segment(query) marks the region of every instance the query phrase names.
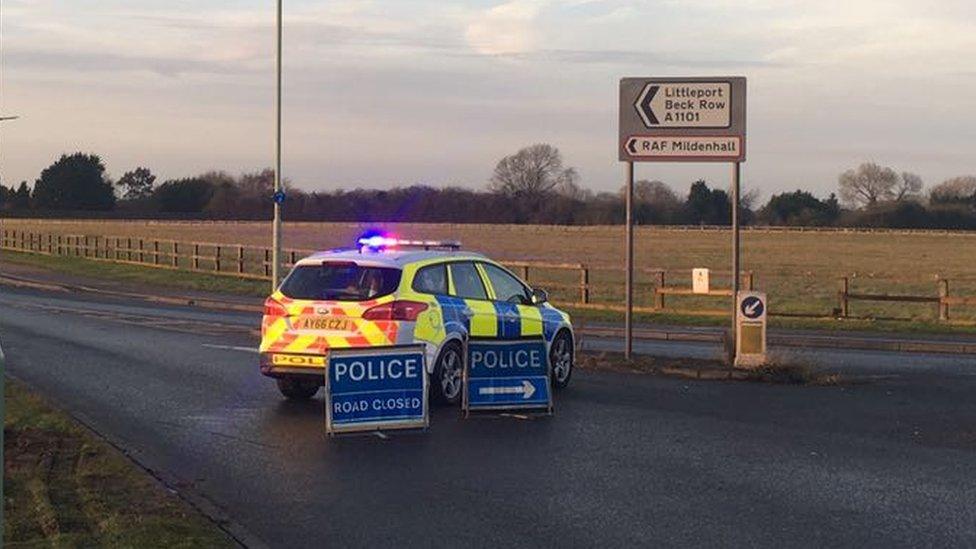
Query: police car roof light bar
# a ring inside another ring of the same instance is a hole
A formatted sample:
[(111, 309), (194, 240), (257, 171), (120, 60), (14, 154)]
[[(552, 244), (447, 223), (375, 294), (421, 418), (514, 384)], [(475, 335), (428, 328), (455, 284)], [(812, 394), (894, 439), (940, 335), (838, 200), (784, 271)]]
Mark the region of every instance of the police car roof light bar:
[(364, 249), (376, 251), (392, 248), (421, 248), (425, 250), (438, 249), (448, 249), (454, 251), (460, 250), (461, 246), (460, 241), (446, 240), (442, 241), (434, 240), (401, 240), (396, 238), (377, 235), (375, 236), (360, 238), (358, 241), (360, 252)]

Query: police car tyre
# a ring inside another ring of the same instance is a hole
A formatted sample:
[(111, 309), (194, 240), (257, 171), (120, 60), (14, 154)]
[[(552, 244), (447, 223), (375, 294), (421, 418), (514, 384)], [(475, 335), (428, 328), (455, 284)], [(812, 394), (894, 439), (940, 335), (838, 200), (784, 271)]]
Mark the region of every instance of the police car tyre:
[(550, 360), (552, 385), (556, 388), (564, 388), (568, 385), (571, 378), (574, 364), (574, 348), (571, 336), (568, 331), (563, 330), (558, 333), (551, 344), (550, 351)]
[(284, 377), (277, 379), (277, 385), (279, 390), (283, 396), (290, 400), (308, 400), (315, 396), (319, 389), (320, 385), (315, 379), (303, 379), (291, 377)]
[(442, 404), (454, 405), (459, 403), (462, 395), (463, 381), (463, 362), (461, 345), (456, 342), (450, 342), (444, 347), (435, 363), (430, 386), (432, 399)]

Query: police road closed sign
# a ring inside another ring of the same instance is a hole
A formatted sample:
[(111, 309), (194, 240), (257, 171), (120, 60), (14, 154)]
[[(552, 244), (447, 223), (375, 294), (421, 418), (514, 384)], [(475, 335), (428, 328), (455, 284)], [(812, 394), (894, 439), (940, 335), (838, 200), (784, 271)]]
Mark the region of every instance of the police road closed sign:
[(327, 428), (328, 433), (428, 427), (427, 377), (424, 365), (424, 347), (416, 345), (355, 350), (331, 350), (326, 376)]
[(619, 111), (619, 160), (632, 162), (651, 161), (729, 161), (740, 162), (745, 160), (746, 96), (746, 81), (744, 77), (701, 77), (667, 78), (641, 77), (621, 79)]
[(539, 340), (489, 341), (471, 340), (468, 344), (465, 404), (466, 410), (499, 409), (551, 408), (551, 397), (548, 358), (544, 342)]

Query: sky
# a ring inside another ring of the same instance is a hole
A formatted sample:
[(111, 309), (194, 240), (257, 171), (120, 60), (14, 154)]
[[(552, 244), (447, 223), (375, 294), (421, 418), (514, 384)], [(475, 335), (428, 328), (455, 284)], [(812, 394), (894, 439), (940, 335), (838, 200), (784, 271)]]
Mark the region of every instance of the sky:
[[(577, 168), (583, 184), (599, 192), (619, 189), (625, 173), (616, 153), (618, 82), (622, 76), (746, 76), (748, 80), (748, 157), (743, 167), (743, 187), (764, 196), (801, 188), (823, 197), (836, 190), (837, 173), (869, 160), (920, 174), (928, 185), (976, 170), (976, 3), (971, 0), (658, 0), (451, 0), (285, 0), (283, 175), (307, 191), (420, 184), (484, 187), (498, 159), (527, 145), (545, 141), (561, 149), (566, 164)], [(113, 178), (140, 165), (151, 168), (162, 181), (218, 168), (235, 174), (273, 165), (274, 0), (2, 0), (2, 114), (22, 117), (3, 124), (0, 139), (0, 176), (5, 184), (32, 181), (59, 155), (80, 150), (100, 154)], [(683, 192), (698, 177), (724, 188), (730, 179), (729, 165), (644, 163), (637, 167), (637, 177), (662, 180)]]

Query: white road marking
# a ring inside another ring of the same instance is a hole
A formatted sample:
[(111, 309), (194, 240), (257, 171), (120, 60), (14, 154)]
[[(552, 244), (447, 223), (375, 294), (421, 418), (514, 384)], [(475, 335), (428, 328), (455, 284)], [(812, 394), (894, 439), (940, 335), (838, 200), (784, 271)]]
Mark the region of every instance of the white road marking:
[(202, 344), (203, 347), (225, 350), (230, 350), (244, 352), (257, 353), (259, 349), (251, 347), (234, 346), (211, 344)]
[(389, 439), (387, 438), (389, 437), (382, 432), (380, 431), (375, 431), (374, 434), (376, 436), (381, 439), (385, 440)]

